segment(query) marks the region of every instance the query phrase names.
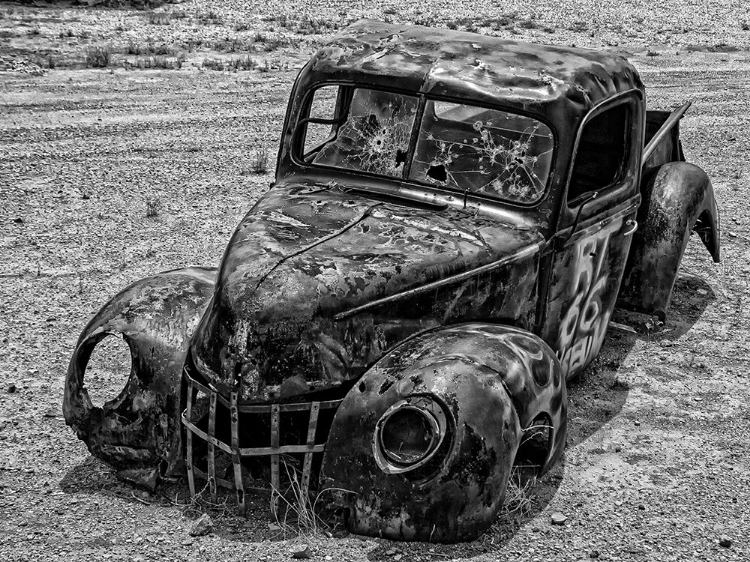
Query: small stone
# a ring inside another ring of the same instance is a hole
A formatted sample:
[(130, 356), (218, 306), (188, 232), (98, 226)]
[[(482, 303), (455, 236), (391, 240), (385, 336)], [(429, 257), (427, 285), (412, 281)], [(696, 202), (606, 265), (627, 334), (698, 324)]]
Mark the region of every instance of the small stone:
[(590, 558), (594, 559), (599, 558), (600, 554), (601, 553), (597, 550), (592, 550), (589, 555)]
[(189, 535), (194, 537), (197, 536), (204, 536), (212, 532), (213, 528), (213, 522), (208, 514), (204, 514), (196, 520), (190, 528)]
[(638, 421), (635, 421), (634, 424), (635, 426), (639, 426), (642, 424)]
[(273, 523), (269, 523), (268, 526), (269, 531), (275, 532), (281, 530), (281, 527), (278, 525)]
[(193, 543), (194, 545), (194, 540), (191, 538), (186, 538), (182, 543), (183, 546), (191, 546)]
[(9, 393), (15, 393), (17, 389), (16, 385), (12, 383), (9, 386), (8, 384), (7, 391)]
[(615, 446), (615, 449), (614, 449), (616, 453), (618, 453), (622, 451), (622, 447), (618, 445), (619, 446)]
[(310, 546), (306, 544), (298, 545), (292, 549), (292, 559), (307, 559), (311, 558), (311, 553), (309, 547)]
[(398, 552), (397, 550), (392, 548), (392, 549), (387, 550), (384, 554), (387, 556), (393, 556), (397, 554)]
[(725, 548), (728, 548), (732, 546), (733, 542), (729, 537), (725, 536), (721, 536), (719, 540), (719, 545)]
[(645, 505), (641, 504), (639, 504), (638, 507), (639, 510), (644, 510), (646, 509)]
[(567, 519), (567, 517), (563, 514), (559, 512), (556, 512), (551, 515), (551, 521), (553, 525), (564, 525)]

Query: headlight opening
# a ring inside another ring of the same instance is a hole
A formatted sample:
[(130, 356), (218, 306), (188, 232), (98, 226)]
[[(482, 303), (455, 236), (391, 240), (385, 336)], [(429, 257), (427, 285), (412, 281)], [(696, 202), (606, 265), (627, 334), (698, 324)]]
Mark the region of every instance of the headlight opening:
[(449, 438), (449, 425), (445, 410), (442, 405), (429, 396), (411, 396), (392, 405), (381, 417), (376, 424), (373, 441), (373, 451), (377, 464), (384, 472), (394, 474), (414, 471), (423, 467), (432, 461), (438, 452), (445, 448), (440, 446)]

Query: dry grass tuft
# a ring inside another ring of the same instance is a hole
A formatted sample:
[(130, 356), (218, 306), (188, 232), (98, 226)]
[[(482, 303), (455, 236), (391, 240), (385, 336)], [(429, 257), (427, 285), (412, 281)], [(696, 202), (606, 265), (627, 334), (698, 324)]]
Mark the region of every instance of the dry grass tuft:
[(87, 49), (85, 58), (87, 67), (98, 68), (103, 68), (109, 66), (111, 55), (109, 46), (92, 46)]
[(146, 212), (146, 217), (153, 218), (158, 216), (163, 206), (161, 201), (157, 198), (148, 198), (145, 200)]

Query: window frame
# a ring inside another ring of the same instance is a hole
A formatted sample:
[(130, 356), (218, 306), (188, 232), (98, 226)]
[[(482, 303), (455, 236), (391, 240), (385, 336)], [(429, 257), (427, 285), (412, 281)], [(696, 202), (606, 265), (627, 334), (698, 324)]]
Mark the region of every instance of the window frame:
[[(579, 209), (581, 205), (590, 199), (590, 195), (596, 192), (598, 197), (616, 192), (618, 187), (623, 187), (625, 175), (632, 164), (634, 147), (633, 136), (634, 121), (637, 114), (636, 104), (639, 102), (631, 90), (610, 98), (590, 111), (581, 122), (576, 133), (574, 148), (565, 186), (564, 203), (568, 210), (573, 211)], [(573, 172), (580, 156), (580, 144), (586, 127), (590, 122), (603, 114), (620, 106), (626, 106), (626, 121), (624, 129), (626, 134), (623, 154), (618, 171), (614, 178), (607, 184), (598, 189), (589, 190), (581, 193), (573, 199), (569, 199), (573, 178)]]
[[(335, 86), (342, 88), (352, 88), (352, 92), (347, 97), (351, 98), (354, 88), (360, 88), (412, 97), (418, 100), (416, 113), (405, 164), (400, 178), (365, 171), (318, 165), (304, 160), (304, 147), (306, 132), (293, 142), (290, 152), (292, 162), (301, 167), (314, 170), (334, 170), (338, 173), (355, 176), (369, 177), (387, 182), (398, 182), (411, 184), (451, 196), (465, 197), (469, 195), (474, 198), (524, 209), (534, 208), (541, 204), (548, 196), (556, 174), (558, 162), (560, 137), (553, 123), (542, 115), (499, 104), (487, 103), (472, 103), (463, 98), (458, 98), (451, 96), (438, 96), (396, 88), (389, 88), (349, 81), (324, 81), (311, 84), (305, 93), (294, 126), (294, 132), (308, 119), (315, 92), (322, 87)], [(521, 202), (503, 197), (440, 186), (436, 184), (417, 180), (409, 177), (413, 162), (417, 139), (420, 131), (425, 109), (428, 101), (452, 103), (499, 111), (532, 119), (546, 126), (552, 135), (552, 156), (550, 162), (550, 170), (543, 189), (533, 202)], [(341, 107), (337, 102), (337, 113)]]

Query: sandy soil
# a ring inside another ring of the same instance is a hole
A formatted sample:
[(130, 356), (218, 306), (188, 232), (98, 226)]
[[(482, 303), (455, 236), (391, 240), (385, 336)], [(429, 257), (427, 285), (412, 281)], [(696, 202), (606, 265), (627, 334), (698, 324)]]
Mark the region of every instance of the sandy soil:
[[(743, 30), (740, 2), (716, 2), (709, 21), (700, 1), (687, 4), (673, 17), (675, 3), (626, 2), (602, 10), (594, 2), (569, 2), (563, 14), (556, 2), (508, 2), (503, 14), (518, 10), (509, 25), (488, 31), (519, 38), (609, 48), (630, 53), (647, 86), (649, 108), (671, 108), (690, 98), (695, 102), (681, 126), (686, 155), (711, 176), (722, 213), (723, 264), (714, 265), (696, 238), (690, 242), (666, 326), (637, 334), (611, 329), (600, 357), (570, 388), (570, 436), (564, 460), (527, 494), (529, 512), (505, 514), (491, 530), (474, 543), (455, 545), (406, 544), (355, 537), (335, 529), (297, 537), (273, 527), (264, 497), (255, 498), (249, 518), (236, 517), (231, 505), (192, 505), (184, 481), (166, 485), (152, 495), (117, 481), (108, 467), (91, 458), (61, 417), (62, 381), (75, 340), (90, 316), (122, 286), (155, 272), (191, 264), (216, 265), (233, 227), (272, 180), (272, 173), (251, 173), (256, 150), (275, 156), (286, 97), (297, 67), (324, 33), (306, 34), (302, 17), (322, 18), (336, 25), (363, 15), (448, 25), (459, 17), (496, 15), (485, 3), (462, 3), (463, 14), (454, 15), (447, 2), (400, 9), (395, 3), (345, 10), (342, 1), (318, 12), (310, 1), (282, 7), (270, 2), (257, 10), (237, 2), (212, 2), (221, 24), (195, 24), (197, 15), (209, 12), (208, 3), (197, 1), (158, 9), (188, 14), (165, 25), (151, 24), (142, 11), (49, 9), (0, 4), (0, 113), (0, 555), (3, 560), (287, 560), (295, 544), (308, 543), (315, 560), (749, 560), (750, 490), (749, 443), (750, 239), (747, 206), (750, 171), (750, 31)], [(129, 38), (146, 44), (148, 35), (171, 46), (196, 36), (209, 44), (187, 51), (181, 70), (135, 70), (123, 50)], [(261, 29), (290, 41), (268, 52), (264, 43), (240, 53), (219, 49), (211, 37), (253, 35)], [(228, 60), (241, 56), (257, 57), (261, 69), (231, 73), (205, 69), (205, 58)], [(112, 65), (103, 69), (84, 69), (85, 50), (93, 45), (113, 45)], [(213, 515), (215, 533), (193, 539), (187, 531), (201, 511)], [(292, 14), (295, 25), (266, 19), (280, 13)], [(553, 511), (568, 516), (565, 526), (550, 525)], [(46, 71), (43, 57), (54, 54), (57, 68)], [(718, 545), (722, 535), (732, 541), (730, 548)]]

